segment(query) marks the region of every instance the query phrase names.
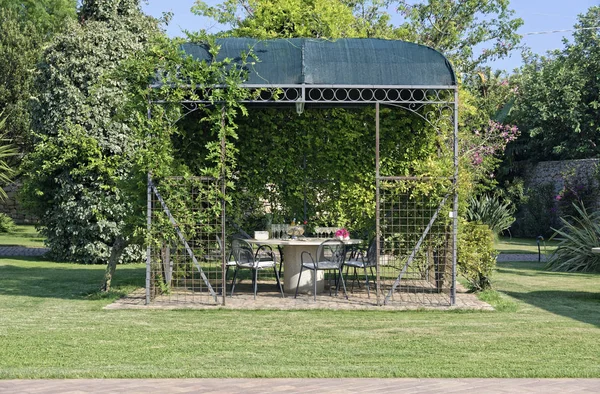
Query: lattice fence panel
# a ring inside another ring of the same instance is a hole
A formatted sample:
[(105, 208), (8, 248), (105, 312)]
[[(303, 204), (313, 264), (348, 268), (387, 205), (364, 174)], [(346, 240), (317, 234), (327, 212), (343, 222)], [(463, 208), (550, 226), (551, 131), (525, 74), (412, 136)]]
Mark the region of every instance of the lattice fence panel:
[(380, 250), (379, 265), (381, 293), (386, 304), (399, 303), (408, 306), (442, 306), (451, 304), (452, 272), (452, 257), (453, 245), (451, 212), (452, 208), (451, 180), (393, 180), (380, 182)]
[(150, 289), (152, 303), (203, 303), (214, 304), (219, 302), (222, 292), (221, 209), (221, 185), (218, 179), (197, 177), (191, 178), (174, 177), (161, 180), (152, 190), (152, 204)]

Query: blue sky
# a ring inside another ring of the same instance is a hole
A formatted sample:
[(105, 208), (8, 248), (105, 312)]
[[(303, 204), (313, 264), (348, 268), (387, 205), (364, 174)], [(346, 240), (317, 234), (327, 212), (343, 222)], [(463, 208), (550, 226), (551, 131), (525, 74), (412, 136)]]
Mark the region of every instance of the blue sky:
[[(578, 14), (584, 13), (590, 7), (599, 4), (599, 0), (511, 0), (511, 8), (515, 10), (517, 16), (524, 20), (524, 24), (519, 31), (520, 34), (569, 29), (576, 23)], [(167, 29), (167, 33), (171, 36), (181, 36), (183, 29), (194, 31), (203, 28), (213, 32), (219, 31), (222, 27), (209, 20), (194, 15), (189, 11), (195, 0), (149, 0), (149, 4), (142, 6), (146, 13), (159, 18), (163, 12), (172, 11), (174, 16), (170, 25)], [(543, 54), (549, 50), (562, 48), (562, 37), (571, 38), (571, 32), (561, 33), (530, 35), (525, 35), (522, 41), (523, 44), (531, 48), (534, 53)], [(521, 57), (519, 53), (515, 53), (509, 58), (494, 62), (492, 66), (499, 69), (511, 70), (521, 65)], [(212, 4), (219, 3), (219, 0), (208, 0), (207, 3)], [(392, 18), (393, 21), (399, 22), (400, 18)]]

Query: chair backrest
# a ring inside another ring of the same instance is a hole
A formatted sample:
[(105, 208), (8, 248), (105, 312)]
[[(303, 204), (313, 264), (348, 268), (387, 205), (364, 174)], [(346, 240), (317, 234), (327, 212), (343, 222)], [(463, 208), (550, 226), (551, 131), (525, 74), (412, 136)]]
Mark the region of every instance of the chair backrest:
[(272, 247), (268, 245), (261, 245), (256, 251), (254, 256), (256, 261), (277, 261), (274, 253), (273, 252)]
[(320, 264), (326, 262), (333, 262), (339, 267), (344, 263), (345, 257), (345, 245), (342, 240), (334, 239), (328, 239), (320, 244), (317, 249), (317, 253), (316, 264), (318, 270)]
[(377, 265), (377, 261), (376, 238), (373, 238), (370, 243), (367, 250), (366, 261), (366, 266), (373, 266), (373, 267)]
[(240, 239), (232, 239), (232, 248), (231, 253), (237, 265), (241, 265), (248, 266), (248, 265), (255, 266), (254, 252), (250, 244), (244, 240)]

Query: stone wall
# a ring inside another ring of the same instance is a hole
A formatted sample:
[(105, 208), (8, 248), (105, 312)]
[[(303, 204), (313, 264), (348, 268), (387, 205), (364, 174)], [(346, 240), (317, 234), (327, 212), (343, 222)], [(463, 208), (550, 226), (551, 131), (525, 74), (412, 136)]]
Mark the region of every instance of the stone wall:
[(593, 187), (598, 188), (598, 180), (596, 174), (597, 169), (600, 159), (585, 159), (581, 160), (551, 161), (542, 162), (529, 166), (524, 175), (525, 186), (531, 188), (535, 188), (542, 185), (550, 183), (554, 186), (555, 196), (563, 189), (565, 177), (570, 177), (581, 182), (593, 181)]
[[(515, 215), (516, 221), (511, 227), (511, 233), (516, 236), (523, 237), (551, 236), (555, 231), (551, 230), (562, 227), (561, 217), (567, 217), (577, 214), (572, 204), (577, 199), (582, 198), (589, 212), (600, 209), (600, 199), (598, 173), (599, 159), (586, 159), (584, 160), (556, 161), (542, 162), (525, 167), (523, 174), (525, 193), (528, 197), (520, 204)], [(561, 193), (565, 185), (566, 180), (569, 184), (568, 191)]]
[(3, 188), (6, 193), (8, 197), (5, 201), (0, 201), (0, 213), (4, 213), (13, 219), (15, 223), (20, 224), (33, 224), (37, 222), (36, 218), (30, 215), (26, 214), (24, 210), (20, 206), (17, 200), (17, 195), (19, 190), (22, 184), (18, 181), (8, 185)]

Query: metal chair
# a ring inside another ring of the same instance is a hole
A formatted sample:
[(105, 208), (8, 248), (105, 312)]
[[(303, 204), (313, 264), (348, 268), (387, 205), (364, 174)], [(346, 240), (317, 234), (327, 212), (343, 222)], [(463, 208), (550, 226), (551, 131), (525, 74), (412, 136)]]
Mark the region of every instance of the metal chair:
[[(368, 297), (370, 298), (370, 294), (369, 277), (367, 273), (367, 268), (369, 268), (372, 276), (373, 274), (373, 267), (376, 267), (377, 263), (376, 254), (376, 241), (374, 238), (370, 243), (367, 250), (358, 250), (344, 262), (344, 266), (347, 267), (346, 274), (347, 275), (350, 268), (354, 268), (355, 280), (353, 278), (351, 292), (353, 289), (354, 281), (358, 279), (357, 269), (363, 268)], [(360, 282), (358, 282), (359, 287), (360, 289)]]
[[(314, 274), (314, 299), (316, 302), (317, 284), (317, 271), (333, 271), (339, 274), (343, 287), (345, 298), (347, 299), (346, 287), (342, 273), (342, 268), (345, 258), (345, 244), (340, 240), (334, 239), (330, 239), (323, 242), (318, 246), (315, 258), (307, 251), (302, 252), (301, 257), (301, 268), (298, 277), (298, 284), (296, 288), (295, 299), (297, 296), (301, 277), (303, 270), (311, 270)], [(339, 286), (339, 282), (336, 286), (336, 297)], [(331, 284), (329, 288), (331, 296)]]
[(240, 239), (233, 239), (231, 253), (236, 264), (233, 280), (232, 279), (231, 297), (234, 293), (235, 283), (239, 269), (249, 269), (253, 271), (253, 281), (254, 299), (256, 299), (257, 287), (258, 271), (266, 269), (273, 268), (282, 297), (284, 297), (283, 289), (280, 281), (279, 274), (276, 267), (277, 265), (277, 261), (275, 255), (272, 251), (271, 248), (266, 245), (261, 246), (255, 254), (250, 244), (244, 240)]

